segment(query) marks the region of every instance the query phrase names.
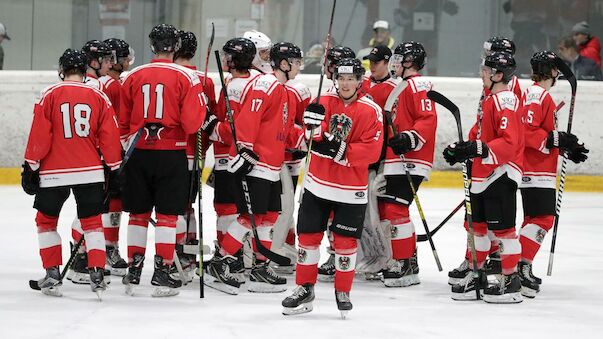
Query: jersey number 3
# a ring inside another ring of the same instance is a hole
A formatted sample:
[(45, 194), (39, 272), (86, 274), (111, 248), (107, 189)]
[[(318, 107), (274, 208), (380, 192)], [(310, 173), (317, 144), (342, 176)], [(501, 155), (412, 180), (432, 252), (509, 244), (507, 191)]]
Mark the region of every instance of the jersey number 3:
[(74, 120), (73, 129), (71, 125), (71, 111), (69, 103), (64, 103), (60, 105), (63, 122), (64, 137), (67, 139), (71, 139), (73, 136), (73, 130), (74, 130), (77, 136), (84, 138), (89, 136), (90, 131), (90, 125), (91, 109), (89, 105), (85, 104), (75, 104), (73, 107), (73, 116)]
[[(163, 94), (164, 84), (157, 84), (155, 88), (156, 99), (155, 116), (156, 119), (162, 119), (163, 115)], [(151, 84), (144, 84), (142, 87), (143, 96), (144, 112), (144, 119), (148, 118), (148, 109), (150, 104), (151, 98), (150, 99), (151, 91)]]

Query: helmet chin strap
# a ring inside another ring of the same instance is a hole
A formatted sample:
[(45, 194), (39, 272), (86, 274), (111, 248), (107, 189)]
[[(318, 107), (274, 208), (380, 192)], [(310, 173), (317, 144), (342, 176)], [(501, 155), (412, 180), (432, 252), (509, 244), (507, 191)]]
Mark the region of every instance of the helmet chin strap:
[(289, 70), (286, 71), (281, 68), (280, 63), (279, 61), (279, 67), (278, 69), (285, 74), (285, 76), (288, 82), (290, 80), (289, 75), (289, 71), (290, 73), (292, 66), (291, 68), (291, 64), (288, 60), (287, 62), (289, 66)]
[(100, 72), (99, 72), (102, 67), (102, 58), (98, 59), (96, 59), (100, 66), (99, 68), (94, 68), (91, 63), (90, 65), (88, 66), (94, 70), (97, 77), (98, 78), (100, 78), (101, 77)]

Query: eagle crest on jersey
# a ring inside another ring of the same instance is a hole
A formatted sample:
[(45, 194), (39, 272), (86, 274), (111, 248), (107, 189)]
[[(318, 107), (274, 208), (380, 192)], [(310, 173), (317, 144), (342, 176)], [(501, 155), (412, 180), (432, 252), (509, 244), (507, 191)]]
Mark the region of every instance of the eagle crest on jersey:
[(306, 262), (307, 258), (307, 252), (305, 249), (301, 248), (299, 248), (298, 251), (297, 261), (298, 263), (302, 263)]
[(546, 235), (546, 231), (540, 228), (539, 228), (536, 235), (536, 242), (540, 244), (543, 242)]
[(339, 266), (341, 269), (342, 270), (347, 270), (350, 268), (350, 264), (351, 260), (350, 257), (346, 256), (340, 256), (338, 260)]
[(287, 124), (288, 118), (288, 104), (286, 101), (283, 105), (283, 112), (282, 119), (283, 127), (284, 129)]
[(390, 229), (391, 239), (396, 239), (397, 237), (398, 232), (398, 228), (394, 226), (391, 226)]
[(331, 117), (329, 127), (329, 132), (340, 140), (345, 140), (349, 134), (352, 128), (352, 121), (349, 117), (342, 113), (343, 114), (335, 114)]

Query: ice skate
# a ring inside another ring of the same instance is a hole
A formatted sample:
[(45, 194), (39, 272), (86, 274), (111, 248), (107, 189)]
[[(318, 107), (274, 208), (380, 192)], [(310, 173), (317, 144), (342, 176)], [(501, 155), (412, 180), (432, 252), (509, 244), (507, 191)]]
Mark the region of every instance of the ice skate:
[(126, 288), (126, 294), (133, 295), (135, 286), (140, 285), (140, 277), (141, 275), (145, 257), (141, 254), (135, 254), (133, 258), (131, 263), (129, 264), (128, 273), (122, 278), (122, 282)]
[(339, 310), (341, 313), (341, 317), (342, 319), (346, 319), (349, 312), (353, 307), (349, 297), (350, 293), (349, 292), (345, 292), (335, 291), (335, 295), (337, 306)]
[(469, 270), (466, 274), (464, 278), (457, 283), (452, 285), (451, 290), (452, 294), (451, 298), (458, 301), (473, 300), (478, 300), (476, 293), (476, 288), (480, 290), (480, 299), (483, 294), (483, 290), (487, 285), (487, 277), (482, 271), (478, 271), (478, 279), (475, 279), (473, 270)]
[(485, 289), (483, 298), (485, 302), (490, 303), (504, 304), (515, 303), (519, 303), (523, 301), (521, 293), (522, 286), (519, 275), (516, 273), (509, 275), (502, 275), (500, 280), (497, 284), (491, 285)]
[(532, 264), (525, 263), (523, 262), (519, 262), (518, 267), (518, 272), (521, 283), (521, 292), (522, 296), (529, 298), (535, 298), (536, 294), (540, 291), (540, 286), (530, 274), (531, 272), (531, 268)]
[(102, 301), (102, 293), (106, 290), (107, 286), (104, 280), (104, 272), (103, 268), (90, 268), (89, 271), (90, 285), (92, 292), (95, 292), (99, 300)]
[(285, 315), (294, 315), (306, 313), (310, 312), (314, 309), (312, 303), (315, 298), (314, 289), (314, 285), (308, 284), (303, 285), (298, 285), (293, 291), (292, 295), (285, 298), (282, 302), (283, 309), (282, 314)]
[(418, 261), (418, 257), (416, 249), (415, 250), (412, 257), (410, 259), (410, 265), (412, 269), (413, 274), (418, 275), (420, 270), (419, 269)]
[(233, 295), (237, 295), (241, 284), (235, 275), (230, 272), (230, 266), (237, 260), (234, 256), (226, 255), (224, 256), (214, 256), (206, 267), (205, 273), (203, 276), (205, 285), (225, 293)]
[(500, 255), (498, 252), (495, 252), (490, 254), (488, 259), (484, 265), (484, 270), (487, 276), (488, 275), (502, 274), (502, 265)]
[(336, 271), (335, 264), (335, 254), (331, 253), (327, 261), (321, 265), (318, 269), (318, 278), (317, 276), (318, 281), (325, 282), (332, 282), (334, 281), (335, 271)]
[(250, 273), (250, 283), (248, 287), (248, 292), (265, 293), (278, 293), (286, 291), (286, 279), (277, 275), (267, 262), (255, 264)]
[(460, 265), (460, 266), (448, 272), (448, 278), (449, 276), (448, 284), (450, 285), (454, 285), (458, 283), (466, 277), (467, 273), (471, 271), (469, 264), (469, 262), (466, 258)]
[(90, 279), (88, 269), (88, 262), (87, 253), (77, 253), (75, 257), (72, 265), (67, 274), (67, 279), (71, 281), (75, 284), (86, 284), (86, 285), (90, 284)]
[(420, 282), (418, 275), (413, 273), (413, 269), (411, 266), (411, 259), (403, 259), (401, 260), (391, 261), (388, 269), (383, 272), (383, 282), (386, 287), (406, 287), (419, 284)]
[(182, 281), (171, 278), (169, 273), (170, 265), (164, 263), (162, 257), (158, 255), (155, 255), (154, 260), (154, 268), (155, 268), (151, 283), (154, 286), (156, 286), (152, 294), (153, 297), (165, 297), (174, 296), (179, 294), (178, 288), (182, 286)]
[(122, 277), (126, 275), (127, 271), (128, 265), (124, 259), (120, 255), (118, 247), (114, 246), (106, 246), (106, 263), (105, 268), (111, 272), (111, 275), (119, 276)]
[(62, 297), (62, 293), (60, 290), (60, 286), (62, 286), (61, 277), (59, 269), (57, 266), (46, 269), (46, 273), (45, 277), (37, 281), (37, 284), (43, 294), (56, 297)]

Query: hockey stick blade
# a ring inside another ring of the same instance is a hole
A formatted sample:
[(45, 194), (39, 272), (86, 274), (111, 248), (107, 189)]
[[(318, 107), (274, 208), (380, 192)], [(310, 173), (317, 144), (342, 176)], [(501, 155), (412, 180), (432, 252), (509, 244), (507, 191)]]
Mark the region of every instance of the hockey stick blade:
[(38, 290), (38, 291), (42, 289), (39, 286), (38, 281), (34, 280), (29, 280), (29, 287), (34, 290)]
[(463, 141), (463, 137), (461, 121), (459, 108), (451, 101), (446, 97), (440, 93), (433, 90), (431, 90), (426, 93), (428, 98), (444, 107), (452, 113), (457, 123), (457, 130), (459, 141)]

